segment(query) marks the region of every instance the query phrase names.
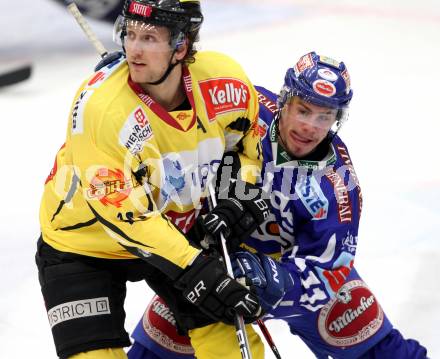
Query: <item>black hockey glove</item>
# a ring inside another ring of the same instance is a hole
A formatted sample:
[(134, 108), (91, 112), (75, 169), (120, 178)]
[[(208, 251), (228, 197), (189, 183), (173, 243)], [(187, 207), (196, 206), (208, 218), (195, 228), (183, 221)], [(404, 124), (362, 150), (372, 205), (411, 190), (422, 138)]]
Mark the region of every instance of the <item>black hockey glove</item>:
[(236, 182), (231, 189), (226, 199), (220, 199), (217, 206), (210, 212), (197, 220), (205, 233), (212, 236), (217, 242), (220, 238), (220, 233), (223, 233), (232, 252), (245, 240), (246, 240), (253, 231), (269, 217), (270, 213), (270, 200), (263, 197), (264, 192), (258, 187), (249, 183), (243, 182)]
[(123, 56), (125, 56), (123, 52), (121, 51), (115, 51), (117, 52), (113, 52), (105, 56), (95, 67), (94, 71), (96, 72), (103, 68), (104, 67), (118, 60)]
[(259, 318), (263, 313), (256, 296), (248, 289), (227, 275), (223, 265), (218, 258), (205, 256), (201, 254), (196, 259), (192, 265), (188, 267), (178, 279), (175, 285), (176, 288), (182, 291), (183, 296), (190, 302), (197, 306), (203, 312), (211, 318), (217, 321), (221, 321), (231, 325), (234, 321), (235, 314), (242, 315), (246, 323), (250, 323)]

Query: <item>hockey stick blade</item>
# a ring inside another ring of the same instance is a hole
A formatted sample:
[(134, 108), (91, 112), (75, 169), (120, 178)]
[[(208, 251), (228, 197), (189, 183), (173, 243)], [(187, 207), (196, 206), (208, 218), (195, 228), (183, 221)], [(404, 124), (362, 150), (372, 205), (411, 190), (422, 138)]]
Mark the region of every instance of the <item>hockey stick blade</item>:
[(25, 65), (23, 66), (18, 68), (10, 71), (8, 71), (2, 74), (0, 74), (0, 87), (3, 87), (16, 84), (26, 80), (30, 78), (32, 72), (32, 68), (31, 65)]

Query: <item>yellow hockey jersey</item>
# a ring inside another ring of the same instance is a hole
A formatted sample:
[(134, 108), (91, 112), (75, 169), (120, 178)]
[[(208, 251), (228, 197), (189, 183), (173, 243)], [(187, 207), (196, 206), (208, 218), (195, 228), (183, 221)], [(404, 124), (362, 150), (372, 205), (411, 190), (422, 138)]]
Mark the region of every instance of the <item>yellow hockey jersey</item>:
[[(54, 166), (46, 182), (40, 210), (40, 220), (43, 240), (51, 246), (61, 251), (102, 258), (121, 259), (144, 258), (173, 278), (200, 252), (190, 245), (183, 234), (193, 225), (208, 184), (214, 176), (225, 151), (234, 150), (239, 153), (242, 164), (254, 170), (261, 165), (261, 151), (259, 133), (255, 129), (258, 113), (258, 103), (255, 90), (240, 66), (227, 56), (212, 52), (197, 53), (195, 63), (183, 67), (183, 82), (192, 110), (167, 112), (137, 85), (130, 80), (127, 62), (123, 59), (104, 68), (85, 81), (76, 94), (71, 110), (65, 145), (58, 152)], [(243, 179), (248, 180), (253, 171), (243, 172)]]

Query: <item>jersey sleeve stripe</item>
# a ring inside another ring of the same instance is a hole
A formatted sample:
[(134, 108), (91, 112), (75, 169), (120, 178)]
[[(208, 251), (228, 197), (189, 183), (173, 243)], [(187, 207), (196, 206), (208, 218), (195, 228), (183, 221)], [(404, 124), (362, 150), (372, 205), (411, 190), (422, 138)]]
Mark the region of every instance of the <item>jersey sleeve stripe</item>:
[(74, 225), (61, 228), (59, 229), (62, 230), (73, 230), (85, 227), (92, 225), (97, 222), (97, 218), (94, 218), (90, 220), (85, 222), (81, 222)]

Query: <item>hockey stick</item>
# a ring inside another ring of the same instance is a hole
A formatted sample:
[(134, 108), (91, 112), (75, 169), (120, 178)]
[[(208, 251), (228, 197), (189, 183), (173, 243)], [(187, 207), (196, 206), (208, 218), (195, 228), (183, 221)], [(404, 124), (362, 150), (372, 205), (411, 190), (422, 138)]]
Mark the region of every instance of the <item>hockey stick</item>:
[[(259, 319), (257, 321), (258, 325), (272, 351), (277, 359), (281, 359), (281, 356), (270, 334), (270, 333), (263, 320)], [(223, 254), (228, 274), (234, 278), (231, 262), (227, 249), (226, 245), (226, 241), (223, 235), (221, 233), (221, 242)], [(215, 193), (211, 182), (208, 186), (208, 188), (210, 195), (210, 200), (212, 207), (216, 207), (216, 200)], [(241, 321), (243, 326), (242, 332), (244, 333), (245, 342), (247, 346), (247, 350), (250, 356), (250, 351), (245, 329), (244, 324), (243, 318), (241, 316)], [(241, 324), (236, 322), (237, 333), (237, 337), (240, 345), (240, 349), (242, 349), (242, 345), (240, 341), (241, 337), (238, 331), (242, 329), (238, 327)], [(245, 358), (245, 357), (242, 351), (242, 357)], [(240, 318), (237, 314), (237, 319)]]
[[(243, 359), (250, 359), (252, 358), (244, 321), (243, 316), (236, 314), (235, 319), (235, 323), (237, 339), (239, 344), (241, 354)], [(228, 275), (234, 278), (231, 262), (226, 245), (226, 240), (222, 233), (220, 233), (223, 256), (227, 271)], [(208, 188), (210, 195), (210, 202), (212, 208), (216, 207), (217, 203), (212, 183), (209, 183)]]
[(276, 346), (270, 334), (270, 333), (263, 320), (259, 319), (258, 318), (257, 323), (258, 325), (272, 351), (277, 359), (282, 359), (277, 347)]
[(88, 23), (79, 10), (76, 4), (71, 0), (65, 0), (66, 5), (68, 10), (73, 16), (85, 34), (89, 41), (90, 41), (102, 58), (104, 58), (108, 53), (100, 40), (96, 36), (90, 27)]
[(13, 70), (5, 72), (1, 74), (0, 75), (0, 87), (8, 86), (11, 85), (19, 83), (26, 80), (31, 77), (32, 69), (31, 65), (24, 65), (22, 66), (17, 68)]

